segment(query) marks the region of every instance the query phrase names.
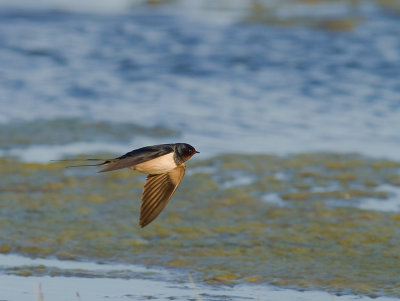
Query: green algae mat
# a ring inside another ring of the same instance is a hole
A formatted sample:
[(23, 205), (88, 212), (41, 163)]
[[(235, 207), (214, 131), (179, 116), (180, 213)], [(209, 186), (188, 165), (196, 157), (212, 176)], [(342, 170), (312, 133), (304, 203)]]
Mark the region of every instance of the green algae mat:
[[(182, 271), (183, 279), (189, 271), (197, 280), (216, 284), (265, 283), (301, 289), (317, 289), (330, 290), (335, 293), (356, 293), (377, 296), (387, 295), (400, 296), (400, 213), (362, 210), (357, 207), (368, 199), (378, 202), (400, 197), (394, 193), (400, 185), (400, 162), (371, 159), (356, 155), (322, 154), (301, 154), (286, 156), (229, 154), (204, 160), (199, 159), (189, 162), (186, 176), (168, 206), (154, 222), (142, 230), (138, 225), (140, 198), (145, 176), (128, 170), (97, 174), (95, 168), (64, 168), (63, 164), (24, 163), (12, 158), (0, 158), (0, 252), (21, 254), (33, 257), (55, 257), (64, 259), (127, 263), (166, 267)], [(31, 266), (0, 271), (4, 273), (23, 275), (67, 275), (61, 270), (51, 270), (43, 266)], [(113, 275), (118, 278), (130, 275)]]

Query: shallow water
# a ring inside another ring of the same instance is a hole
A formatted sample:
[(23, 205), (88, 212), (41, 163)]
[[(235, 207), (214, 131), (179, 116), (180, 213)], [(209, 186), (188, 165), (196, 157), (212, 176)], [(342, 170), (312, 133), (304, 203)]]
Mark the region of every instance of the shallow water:
[(316, 291), (299, 291), (264, 285), (239, 285), (235, 287), (225, 286), (211, 286), (200, 283), (193, 283), (188, 279), (176, 282), (182, 276), (177, 276), (178, 273), (166, 273), (162, 270), (144, 268), (139, 266), (125, 265), (84, 263), (80, 262), (37, 259), (33, 260), (25, 257), (9, 255), (0, 255), (0, 268), (33, 265), (56, 267), (66, 270), (77, 269), (88, 272), (110, 270), (132, 270), (138, 275), (132, 279), (122, 279), (118, 278), (110, 279), (93, 276), (89, 277), (64, 276), (50, 277), (27, 277), (7, 275), (0, 275), (0, 281), (2, 288), (0, 296), (7, 296), (6, 300), (15, 301), (29, 301), (37, 299), (42, 293), (44, 300), (79, 300), (76, 294), (78, 293), (81, 300), (171, 300), (196, 300), (198, 294), (202, 300), (225, 300), (229, 301), (242, 300), (263, 300), (267, 301), (294, 300), (298, 301), (305, 300), (313, 301), (328, 300), (337, 300), (341, 301), (358, 300), (365, 301), (370, 300), (385, 301), (398, 300), (393, 298), (385, 297), (374, 298), (352, 295), (334, 296), (326, 292)]

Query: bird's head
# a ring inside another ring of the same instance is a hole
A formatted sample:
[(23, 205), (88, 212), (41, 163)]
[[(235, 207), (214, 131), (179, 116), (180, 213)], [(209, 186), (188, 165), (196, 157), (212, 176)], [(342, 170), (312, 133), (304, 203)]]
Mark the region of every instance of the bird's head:
[(199, 153), (194, 147), (188, 144), (184, 143), (177, 143), (176, 146), (176, 151), (179, 156), (185, 161), (189, 160), (194, 154)]

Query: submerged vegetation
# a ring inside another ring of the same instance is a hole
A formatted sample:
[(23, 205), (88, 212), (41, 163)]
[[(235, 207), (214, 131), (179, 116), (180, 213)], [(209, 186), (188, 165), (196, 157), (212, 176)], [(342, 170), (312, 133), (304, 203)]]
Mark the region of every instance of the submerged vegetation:
[[(210, 1), (202, 6), (211, 11), (215, 10), (234, 13), (242, 12), (238, 18), (240, 22), (251, 24), (263, 24), (277, 26), (300, 26), (309, 27), (322, 30), (345, 32), (351, 31), (358, 25), (367, 20), (366, 11), (374, 6), (383, 12), (386, 12), (394, 16), (400, 15), (400, 1), (396, 0), (375, 0), (371, 1), (353, 0), (291, 0), (281, 1), (259, 0), (251, 1)], [(149, 0), (145, 2), (148, 6), (171, 5), (176, 5), (179, 7), (186, 0), (171, 0), (167, 1), (155, 0)]]
[[(168, 206), (154, 223), (143, 229), (138, 226), (140, 199), (144, 176), (127, 170), (97, 175), (94, 169), (65, 169), (62, 164), (23, 163), (13, 158), (1, 158), (0, 209), (0, 252), (24, 254), (33, 257), (55, 256), (62, 259), (108, 261), (162, 266), (190, 270), (197, 279), (210, 283), (231, 284), (244, 282), (257, 283), (264, 282), (286, 287), (328, 289), (338, 293), (355, 292), (374, 296), (385, 295), (400, 296), (400, 284), (398, 280), (400, 245), (400, 214), (357, 209), (357, 205), (368, 199), (385, 202), (385, 199), (397, 197), (389, 187), (400, 186), (399, 176), (400, 162), (374, 160), (356, 155), (318, 154), (301, 154), (283, 157), (268, 155), (253, 155), (231, 154), (189, 163), (188, 173)], [(92, 278), (83, 271), (63, 271), (41, 266), (26, 266), (1, 272), (22, 275), (58, 275), (77, 274)], [(111, 276), (129, 278), (129, 272)]]

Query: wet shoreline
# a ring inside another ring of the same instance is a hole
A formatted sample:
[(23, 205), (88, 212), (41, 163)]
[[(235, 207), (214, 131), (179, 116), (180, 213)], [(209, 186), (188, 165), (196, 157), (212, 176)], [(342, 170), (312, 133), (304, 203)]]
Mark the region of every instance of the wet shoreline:
[[(242, 284), (233, 286), (219, 285), (207, 285), (196, 280), (192, 283), (188, 274), (184, 275), (177, 271), (147, 268), (132, 265), (100, 264), (86, 262), (60, 261), (52, 259), (34, 259), (13, 255), (0, 255), (0, 283), (2, 284), (1, 297), (11, 301), (26, 301), (43, 296), (44, 300), (52, 300), (56, 298), (67, 298), (72, 300), (77, 299), (77, 295), (84, 300), (129, 300), (134, 299), (179, 300), (196, 299), (196, 292), (204, 301), (222, 299), (231, 301), (248, 299), (249, 300), (263, 300), (278, 301), (283, 299), (298, 300), (329, 300), (333, 299), (342, 301), (353, 300), (371, 300), (386, 301), (397, 300), (397, 298), (384, 297), (372, 298), (365, 296), (347, 294), (341, 295), (334, 295), (330, 292), (286, 289), (263, 284)], [(86, 272), (88, 276), (59, 275), (47, 276), (16, 276), (8, 272), (4, 273), (4, 268), (14, 268), (19, 266), (37, 266), (70, 270), (75, 269), (79, 273)], [(127, 279), (119, 278), (95, 277), (96, 271), (109, 270), (111, 274), (117, 269), (133, 271), (136, 276)]]

